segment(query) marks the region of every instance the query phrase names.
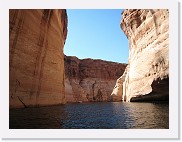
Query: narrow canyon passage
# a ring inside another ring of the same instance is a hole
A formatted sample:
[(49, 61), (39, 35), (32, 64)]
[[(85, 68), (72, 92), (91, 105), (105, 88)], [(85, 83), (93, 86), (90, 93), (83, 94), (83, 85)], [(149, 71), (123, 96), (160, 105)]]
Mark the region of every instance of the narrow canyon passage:
[[(100, 129), (119, 129), (142, 128), (156, 129), (160, 128), (165, 129), (169, 129), (169, 57), (168, 53), (169, 43), (169, 11), (166, 9), (155, 9), (151, 10), (147, 9), (103, 10), (90, 10), (86, 11), (80, 10), (73, 11), (73, 15), (69, 14), (70, 10), (57, 9), (47, 10), (41, 9), (33, 10), (25, 10), (11, 9), (9, 12), (9, 53), (10, 58), (9, 63), (9, 100), (10, 116), (9, 114), (10, 129), (43, 128), (69, 129), (73, 128)], [(79, 20), (79, 15), (74, 19), (68, 19), (78, 12), (84, 13), (80, 15), (83, 20)], [(93, 17), (87, 14), (94, 11)], [(72, 49), (78, 54), (72, 55)], [(127, 46), (127, 51), (124, 52), (124, 46)], [(137, 102), (128, 103), (131, 101), (140, 101), (143, 103)], [(80, 28), (74, 28), (80, 24)], [(117, 60), (122, 58), (122, 62)], [(74, 27), (68, 26), (69, 23)], [(85, 20), (86, 17), (91, 20)], [(127, 42), (121, 40), (124, 38)], [(86, 57), (80, 55), (85, 55), (88, 53)], [(78, 35), (82, 35), (81, 39)], [(74, 37), (71, 36), (74, 32)], [(117, 28), (114, 27), (115, 23)], [(106, 14), (101, 16), (100, 14)]]
[[(116, 30), (123, 30), (129, 41), (129, 50), (128, 65), (124, 64), (120, 64), (122, 68), (118, 66), (114, 67), (110, 62), (105, 61), (107, 65), (98, 60), (87, 59), (81, 60), (75, 57), (65, 57), (65, 72), (66, 76), (65, 89), (66, 96), (68, 101), (73, 100), (73, 102), (92, 101), (128, 101), (126, 102), (135, 101), (169, 101), (169, 71), (168, 48), (168, 10), (159, 10), (155, 9), (151, 10), (125, 10), (122, 12), (121, 23), (120, 22), (121, 29)], [(78, 15), (71, 15), (70, 21), (73, 22), (74, 16), (80, 21), (78, 25), (76, 22), (77, 27), (73, 26), (76, 29), (80, 29), (79, 24), (83, 26), (83, 22)], [(69, 38), (73, 39), (73, 32), (68, 39), (69, 51), (79, 55), (77, 51), (74, 52), (70, 49), (74, 49), (72, 43)], [(102, 30), (101, 26), (96, 30), (97, 25), (93, 25), (94, 34), (99, 35), (98, 30)], [(95, 20), (89, 12), (88, 16), (91, 22)], [(79, 53), (81, 54), (88, 54), (90, 48), (88, 47), (88, 51)], [(88, 46), (92, 45), (93, 40), (89, 40)], [(83, 32), (81, 36), (82, 37), (90, 33)], [(82, 49), (82, 45), (81, 43), (79, 48), (83, 51), (85, 47)], [(100, 23), (106, 23), (106, 21), (102, 22), (102, 18), (100, 18)], [(70, 12), (80, 14), (73, 10)], [(87, 27), (92, 28), (87, 22)], [(116, 85), (113, 83), (117, 78)], [(114, 23), (110, 29), (114, 28)], [(113, 37), (117, 39), (117, 34)], [(100, 56), (105, 53), (101, 52)], [(76, 34), (78, 38), (80, 34)], [(116, 54), (113, 50), (112, 54)], [(85, 19), (88, 18), (82, 15)], [(92, 39), (91, 34), (89, 39)], [(124, 38), (119, 39), (124, 41)], [(122, 55), (115, 55), (119, 57)], [(98, 15), (104, 18), (104, 16)], [(73, 31), (72, 26), (70, 26)], [(99, 39), (103, 42), (101, 38)], [(77, 42), (72, 42), (78, 44)], [(94, 50), (96, 49), (92, 46)], [(102, 43), (98, 45), (102, 45)]]
[[(65, 94), (66, 102), (97, 102), (118, 101), (122, 101), (122, 95), (111, 95), (117, 79), (123, 74), (127, 64), (126, 64), (128, 57), (128, 40), (122, 31), (120, 27), (120, 23), (121, 15), (122, 10), (101, 10), (67, 10), (68, 18), (68, 34), (64, 48), (65, 58)], [(122, 56), (118, 54), (122, 52)]]
[[(10, 107), (20, 107), (50, 105), (63, 104), (67, 102), (100, 101), (148, 101), (152, 100), (163, 101), (169, 100), (169, 79), (168, 40), (168, 10), (149, 10), (144, 10), (68, 10), (70, 14), (67, 18), (67, 10), (10, 10), (10, 95)], [(125, 44), (129, 50), (129, 57), (124, 57), (129, 61), (126, 63), (114, 63), (116, 60), (121, 58), (120, 54), (125, 51), (120, 46)], [(65, 47), (65, 53), (76, 54), (81, 58), (86, 57), (86, 59), (80, 59), (76, 57), (63, 55)], [(126, 39), (125, 34), (129, 41), (129, 48)], [(114, 50), (121, 49), (120, 53)], [(67, 33), (67, 27), (71, 30)], [(92, 54), (93, 59), (89, 58)], [(112, 61), (103, 61), (106, 60), (114, 60)], [(119, 15), (122, 11), (122, 16)], [(124, 31), (124, 33), (120, 32), (117, 31)], [(95, 40), (100, 42), (93, 42)], [(121, 30), (119, 26), (120, 22)]]

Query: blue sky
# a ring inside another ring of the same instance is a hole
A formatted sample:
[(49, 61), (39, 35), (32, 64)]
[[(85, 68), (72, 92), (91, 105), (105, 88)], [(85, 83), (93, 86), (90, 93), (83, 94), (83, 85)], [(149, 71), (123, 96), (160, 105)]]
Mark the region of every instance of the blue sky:
[(80, 9), (78, 10), (67, 10), (68, 18), (68, 33), (65, 46), (64, 49), (64, 54), (70, 56), (76, 56), (81, 59), (87, 58), (98, 59), (122, 63), (127, 63), (128, 61), (128, 41), (125, 35), (121, 29), (120, 27), (121, 15), (122, 10), (114, 9), (106, 9), (108, 10), (103, 9), (97, 10), (99, 9), (93, 9), (88, 10)]

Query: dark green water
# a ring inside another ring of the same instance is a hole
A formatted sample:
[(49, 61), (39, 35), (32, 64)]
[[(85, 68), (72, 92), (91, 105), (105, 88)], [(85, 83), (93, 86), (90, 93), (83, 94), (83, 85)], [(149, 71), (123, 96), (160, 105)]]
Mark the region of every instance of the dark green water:
[(36, 108), (12, 109), (10, 109), (9, 115), (10, 129), (169, 129), (169, 105), (165, 103), (138, 103), (134, 102), (130, 103), (122, 102), (102, 102), (98, 103), (96, 102), (94, 103), (76, 103), (57, 106), (52, 106)]

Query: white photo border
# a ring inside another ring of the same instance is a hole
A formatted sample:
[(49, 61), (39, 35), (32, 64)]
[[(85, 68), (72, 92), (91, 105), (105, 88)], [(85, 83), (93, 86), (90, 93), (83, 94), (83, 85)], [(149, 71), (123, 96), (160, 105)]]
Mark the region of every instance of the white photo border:
[[(0, 86), (0, 114), (1, 138), (5, 139), (22, 138), (30, 138), (57, 139), (61, 138), (63, 139), (82, 138), (86, 139), (90, 138), (105, 139), (179, 139), (179, 94), (178, 67), (179, 63), (178, 58), (178, 7), (178, 1), (174, 0), (121, 0), (89, 0), (91, 1), (85, 0), (35, 0), (37, 1), (31, 0), (0, 0), (0, 15), (1, 19), (0, 26), (0, 43), (2, 47), (0, 49), (0, 73), (1, 77)], [(169, 129), (9, 129), (9, 9), (169, 9), (169, 77), (170, 75), (169, 84)]]

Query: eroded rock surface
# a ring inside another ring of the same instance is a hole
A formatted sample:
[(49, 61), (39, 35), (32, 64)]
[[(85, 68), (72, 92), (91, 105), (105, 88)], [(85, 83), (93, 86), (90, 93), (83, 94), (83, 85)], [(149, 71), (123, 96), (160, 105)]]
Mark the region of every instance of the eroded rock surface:
[(76, 57), (70, 56), (65, 56), (65, 91), (66, 101), (69, 102), (91, 101), (121, 101), (122, 96), (113, 96), (111, 97), (110, 95), (115, 84), (115, 80), (120, 76), (122, 75), (125, 69), (126, 65), (127, 64), (123, 64), (105, 61), (101, 60), (85, 59), (81, 60)]
[(169, 96), (169, 52), (168, 54), (169, 48), (169, 11), (165, 9), (156, 10), (148, 9), (136, 10), (138, 9), (132, 9), (128, 10), (124, 10), (122, 14), (121, 27), (127, 37), (129, 41), (129, 58), (127, 67), (124, 74), (117, 80), (115, 88), (113, 90), (112, 94), (118, 95), (122, 95), (123, 100), (130, 101), (140, 101), (145, 100), (149, 101), (154, 100), (168, 100)]
[(60, 104), (65, 102), (64, 87), (64, 58), (63, 49), (67, 34), (67, 17), (66, 10), (9, 10), (9, 21), (10, 47), (9, 51), (10, 55), (10, 62), (9, 66), (10, 76), (10, 93), (9, 91), (10, 99), (10, 108), (15, 107), (40, 106), (38, 105), (51, 105)]

